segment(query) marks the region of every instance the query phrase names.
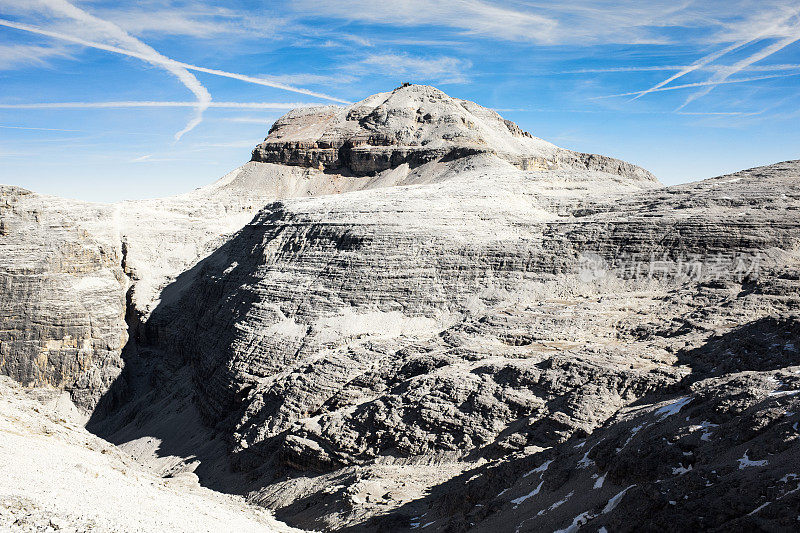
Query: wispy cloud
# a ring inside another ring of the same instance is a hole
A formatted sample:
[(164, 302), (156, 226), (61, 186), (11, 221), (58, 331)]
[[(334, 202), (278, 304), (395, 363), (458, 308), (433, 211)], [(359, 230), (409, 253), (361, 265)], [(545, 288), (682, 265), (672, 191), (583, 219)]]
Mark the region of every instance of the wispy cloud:
[(238, 123), (259, 124), (266, 125), (270, 124), (276, 120), (276, 117), (228, 117), (221, 120), (228, 122)]
[(130, 33), (141, 36), (162, 35), (191, 37), (205, 40), (220, 37), (246, 36), (264, 38), (272, 35), (287, 21), (277, 17), (258, 17), (249, 11), (239, 12), (223, 7), (210, 7), (200, 2), (182, 2), (178, 3), (162, 0), (155, 3), (138, 2), (134, 3), (119, 3), (110, 7), (105, 7), (97, 12), (103, 17), (114, 22)]
[(369, 72), (404, 77), (411, 77), (413, 81), (435, 81), (439, 83), (465, 83), (468, 79), (468, 71), (472, 65), (471, 61), (448, 56), (422, 57), (405, 54), (372, 54), (355, 64), (346, 67), (355, 72), (365, 73)]
[[(298, 73), (294, 74), (287, 74), (277, 75), (259, 74), (256, 78), (278, 85), (331, 85), (336, 86), (349, 84), (357, 81), (357, 77), (341, 74), (343, 73), (329, 74)], [(336, 99), (331, 101), (336, 101), (340, 103), (346, 103), (345, 101)]]
[(800, 72), (793, 74), (779, 74), (736, 79), (732, 80), (707, 81), (659, 88), (655, 89), (649, 89), (645, 91), (636, 91), (596, 97), (591, 99), (600, 99), (638, 95), (647, 92), (660, 92), (699, 87), (717, 86), (718, 85), (751, 82), (770, 79), (791, 77), (800, 75)]
[(167, 67), (196, 71), (234, 79), (258, 85), (271, 87), (341, 103), (348, 103), (347, 101), (324, 94), (261, 78), (234, 73), (221, 70), (202, 67), (174, 60), (163, 56), (155, 57), (115, 46), (87, 40), (66, 34), (46, 30), (33, 26), (0, 19), (0, 25), (43, 35), (110, 52), (140, 59)]
[[(691, 65), (659, 65), (655, 66), (638, 66), (618, 67), (596, 68), (589, 68), (561, 71), (562, 74), (610, 73), (674, 71), (680, 71), (689, 68)], [(800, 64), (776, 64), (772, 65), (752, 65), (740, 70), (754, 72), (767, 72), (793, 70), (800, 70)], [(707, 65), (695, 70), (702, 71), (721, 71), (731, 67), (725, 65)]]
[(28, 66), (32, 65), (40, 67), (47, 66), (50, 59), (59, 58), (67, 58), (71, 57), (70, 51), (62, 46), (47, 46), (33, 45), (11, 44), (0, 44), (0, 70), (7, 70), (23, 66)]
[[(797, 10), (794, 9), (773, 14), (770, 22), (766, 23), (757, 16), (761, 24), (754, 26), (751, 18), (737, 24), (744, 30), (746, 36), (730, 45), (703, 57), (664, 80), (646, 90), (636, 93), (635, 100), (660, 89), (674, 81), (688, 74), (708, 66), (722, 57), (745, 47), (762, 39), (780, 37), (786, 31), (784, 24), (797, 16)], [(722, 82), (738, 72), (780, 50), (800, 39), (800, 34), (795, 27), (789, 38), (784, 38), (747, 58), (729, 67), (724, 67), (709, 81)], [(708, 84), (707, 88), (689, 97), (679, 109), (684, 107), (693, 100), (709, 93), (718, 84)]]
[(713, 62), (725, 55), (734, 51), (752, 42), (754, 38), (740, 41), (711, 54), (705, 56), (699, 60), (659, 83), (646, 90), (636, 93), (634, 100), (653, 92), (657, 92), (661, 88), (676, 80)]
[(696, 116), (722, 116), (720, 117), (729, 116), (751, 116), (758, 115), (763, 113), (763, 111), (759, 111), (755, 112), (675, 112), (679, 115)]
[(452, 31), (442, 36), (475, 36), (508, 41), (549, 45), (626, 44), (673, 44), (684, 42), (685, 34), (676, 39), (670, 28), (705, 28), (701, 35), (691, 37), (693, 41), (706, 45), (746, 41), (776, 18), (786, 12), (787, 0), (761, 0), (759, 10), (754, 10), (752, 1), (738, 0), (695, 2), (691, 1), (653, 0), (646, 2), (624, 2), (604, 0), (576, 0), (569, 2), (466, 0), (386, 0), (379, 2), (368, 0), (329, 0), (323, 3), (312, 0), (296, 0), (292, 5), (301, 16), (339, 19), (398, 27), (439, 27)]
[(86, 133), (86, 130), (69, 129), (57, 128), (48, 128), (32, 127), (20, 126), (4, 125), (0, 125), (0, 128), (5, 129), (15, 129), (24, 130), (41, 131), (64, 132), (79, 132)]
[(408, 26), (420, 26), (424, 25), (443, 26), (456, 28), (467, 34), (495, 37), (516, 41), (549, 41), (557, 24), (555, 20), (537, 13), (525, 10), (514, 9), (479, 0), (444, 0), (433, 2), (426, 0), (386, 0), (382, 2), (375, 2), (371, 0), (333, 0), (323, 4), (310, 0), (300, 0), (295, 3), (296, 9), (307, 14), (314, 14), (375, 23)]
[[(800, 26), (794, 34), (779, 41), (740, 61), (729, 67), (723, 69), (714, 76), (711, 81), (723, 82), (747, 67), (764, 59), (800, 40)], [(679, 109), (682, 109), (695, 100), (708, 94), (716, 85), (710, 85), (709, 87), (688, 97)]]
[(211, 94), (189, 70), (193, 70), (276, 88), (338, 102), (344, 101), (327, 95), (295, 87), (285, 84), (215, 69), (206, 68), (179, 62), (167, 57), (124, 30), (113, 22), (99, 18), (65, 0), (35, 0), (24, 6), (31, 11), (43, 11), (48, 15), (52, 14), (80, 23), (74, 27), (84, 35), (80, 37), (7, 20), (0, 20), (1, 25), (119, 54), (137, 58), (164, 69), (175, 77), (195, 95), (194, 114), (184, 128), (175, 134), (176, 141), (201, 123), (204, 111), (209, 108), (212, 100)]
[[(165, 108), (195, 107), (197, 102), (187, 101), (111, 101), (107, 102), (64, 102), (42, 103), (0, 104), (0, 109), (91, 109), (114, 108), (144, 108), (148, 107)], [(206, 107), (217, 108), (248, 109), (290, 109), (302, 107), (314, 107), (320, 104), (303, 102), (289, 103), (251, 102), (235, 102), (213, 101)]]
[(205, 148), (253, 148), (263, 139), (248, 139), (246, 140), (220, 142), (216, 142), (199, 143), (194, 147), (199, 150)]
[[(64, 0), (39, 0), (30, 2), (29, 9), (48, 12), (80, 23), (76, 25), (84, 34), (88, 33), (96, 37), (105, 38), (136, 54), (141, 59), (166, 70), (174, 76), (188, 89), (194, 94), (197, 100), (194, 115), (185, 128), (174, 135), (176, 140), (199, 124), (202, 119), (202, 114), (212, 99), (210, 94), (194, 75), (181, 66), (171, 63), (171, 60), (154, 49), (126, 32), (114, 23), (99, 18), (87, 12)], [(3, 25), (20, 29), (31, 30), (11, 21), (2, 21)]]

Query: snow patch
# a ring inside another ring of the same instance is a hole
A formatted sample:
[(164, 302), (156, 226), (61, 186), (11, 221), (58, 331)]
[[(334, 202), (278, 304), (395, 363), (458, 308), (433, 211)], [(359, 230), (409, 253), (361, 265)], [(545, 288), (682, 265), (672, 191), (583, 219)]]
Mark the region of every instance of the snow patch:
[(797, 394), (800, 393), (800, 390), (795, 390), (785, 391), (775, 390), (769, 393), (770, 398), (771, 397), (777, 397), (792, 396)]
[(630, 442), (636, 435), (645, 425), (646, 424), (642, 424), (640, 425), (632, 428), (630, 434), (624, 444), (620, 448), (616, 448), (616, 451), (619, 452), (627, 446)]
[(682, 464), (678, 467), (674, 467), (672, 470), (672, 474), (675, 475), (682, 475), (689, 472), (693, 469), (692, 464), (685, 468)]
[(551, 511), (559, 507), (565, 503), (574, 495), (574, 491), (569, 492), (564, 498), (564, 499), (554, 502), (548, 509), (544, 510), (540, 510), (537, 514), (537, 516), (541, 516), (546, 512)]
[(595, 464), (594, 461), (588, 458), (589, 453), (591, 450), (587, 451), (584, 455), (577, 463), (578, 468), (583, 469), (587, 468), (590, 466)]
[(768, 460), (758, 460), (754, 461), (749, 459), (748, 454), (749, 450), (744, 453), (742, 458), (738, 459), (739, 465), (739, 469), (741, 470), (745, 468), (750, 467), (764, 466), (768, 464)]
[(708, 428), (714, 428), (718, 427), (718, 424), (714, 424), (708, 421), (704, 421), (697, 425), (693, 425), (688, 428), (690, 432), (692, 432), (700, 430), (704, 430), (702, 436), (701, 434), (700, 440), (705, 441), (711, 441), (712, 432)]
[(528, 476), (534, 473), (542, 473), (546, 471), (549, 466), (553, 461), (554, 460), (549, 460), (544, 463), (535, 469), (532, 470), (528, 472), (521, 477), (528, 477)]
[(541, 481), (537, 487), (532, 491), (526, 495), (519, 497), (510, 501), (516, 506), (520, 505), (520, 504), (539, 493), (543, 485), (544, 481)]
[(596, 516), (587, 511), (580, 514), (574, 518), (570, 526), (564, 529), (557, 530), (553, 533), (574, 533), (578, 531), (582, 525), (586, 524), (590, 520)]
[(766, 502), (755, 509), (749, 513), (748, 514), (747, 516), (750, 516), (755, 514), (766, 507), (772, 503), (773, 502)]
[(606, 514), (614, 510), (619, 503), (626, 492), (637, 485), (634, 484), (627, 487), (620, 492), (609, 500), (601, 513)]
[(681, 409), (692, 401), (692, 397), (684, 397), (676, 400), (671, 403), (656, 410), (654, 414), (659, 416), (659, 421), (663, 421), (668, 417), (679, 413)]
[(594, 489), (598, 489), (602, 488), (603, 485), (607, 474), (604, 474), (598, 478), (595, 482), (593, 487)]

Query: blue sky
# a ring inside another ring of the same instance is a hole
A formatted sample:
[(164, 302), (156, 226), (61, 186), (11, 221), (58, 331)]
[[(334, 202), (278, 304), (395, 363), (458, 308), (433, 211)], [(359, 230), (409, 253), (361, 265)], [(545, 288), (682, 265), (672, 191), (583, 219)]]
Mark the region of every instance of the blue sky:
[(351, 102), (409, 81), (434, 85), (451, 95), (494, 108), (533, 134), (567, 148), (614, 156), (642, 165), (670, 185), (800, 156), (800, 1), (761, 0), (625, 2), (598, 0), (559, 2), (464, 0), (393, 0), (195, 1), (147, 0), (128, 3), (87, 0), (0, 0), (0, 182), (20, 185), (39, 192), (99, 201), (163, 196), (187, 191), (211, 182), (249, 159), (251, 148), (264, 137), (271, 123), (293, 105)]

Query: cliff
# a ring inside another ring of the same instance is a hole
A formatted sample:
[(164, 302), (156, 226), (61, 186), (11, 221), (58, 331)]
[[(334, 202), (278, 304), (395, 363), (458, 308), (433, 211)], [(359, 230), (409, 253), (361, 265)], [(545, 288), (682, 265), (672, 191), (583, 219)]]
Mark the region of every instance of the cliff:
[(27, 384), (47, 384), (68, 390), (93, 415), (88, 427), (146, 463), (183, 465), (211, 488), (245, 494), (293, 526), (322, 529), (477, 531), (575, 529), (583, 525), (624, 531), (643, 528), (640, 510), (677, 529), (738, 528), (782, 529), (795, 523), (797, 494), (791, 448), (797, 444), (800, 286), (800, 161), (790, 161), (695, 183), (665, 188), (643, 169), (607, 157), (576, 154), (530, 136), (485, 108), (420, 85), (370, 97), (348, 108), (297, 109), (279, 120), (248, 163), (214, 184), (177, 198), (99, 206), (44, 197), (16, 189), (5, 189), (1, 214), (2, 371)]

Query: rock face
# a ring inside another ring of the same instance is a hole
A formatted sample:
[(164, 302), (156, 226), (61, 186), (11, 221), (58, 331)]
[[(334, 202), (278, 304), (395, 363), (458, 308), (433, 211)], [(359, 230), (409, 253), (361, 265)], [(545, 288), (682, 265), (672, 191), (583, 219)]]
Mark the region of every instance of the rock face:
[[(247, 165), (209, 187), (175, 199), (124, 203), (81, 218), (65, 206), (48, 208), (30, 194), (14, 201), (2, 227), (38, 206), (65, 227), (72, 220), (107, 249), (120, 248), (107, 268), (122, 271), (120, 294), (127, 293), (127, 308), (117, 308), (117, 320), (126, 315), (130, 341), (115, 356), (116, 381), (91, 389), (103, 395), (88, 427), (142, 458), (190, 457), (202, 484), (244, 494), (292, 525), (316, 529), (482, 531), (576, 530), (587, 522), (610, 531), (671, 527), (676, 530), (791, 527), (797, 515), (792, 451), (797, 445), (798, 310), (800, 301), (800, 162), (788, 162), (685, 185), (663, 188), (645, 171), (607, 157), (577, 155), (524, 134), (491, 111), (415, 85), (374, 96), (348, 108), (303, 109), (280, 119)], [(5, 231), (15, 245), (12, 266), (21, 262), (23, 244), (37, 229)], [(91, 219), (104, 216), (120, 221), (113, 236), (92, 228)], [(37, 323), (7, 319), (15, 333), (27, 328), (45, 332)], [(11, 318), (25, 304), (5, 295)], [(17, 358), (30, 367), (39, 344)], [(50, 279), (44, 266), (31, 279)], [(16, 378), (20, 364), (3, 370)]]
[(258, 145), (253, 152), (253, 161), (295, 165), (358, 175), (370, 175), (403, 165), (414, 167), (433, 161), (458, 158), (479, 154), (493, 154), (524, 170), (567, 168), (606, 171), (639, 180), (656, 181), (652, 175), (639, 167), (608, 157), (565, 150), (532, 136), (496, 113), (473, 102), (452, 98), (435, 88), (421, 85), (404, 85), (389, 93), (379, 93), (346, 108), (330, 106), (297, 109), (284, 116), (274, 124), (264, 142)]
[(84, 212), (75, 218), (64, 218), (58, 210), (50, 209), (35, 200), (37, 196), (21, 188), (3, 187), (0, 202), (0, 342), (0, 371), (27, 385), (47, 385), (70, 390), (76, 401), (88, 406), (94, 405), (117, 377), (122, 367), (121, 350), (128, 338), (124, 320), (125, 284), (120, 247), (108, 239), (89, 233), (77, 218), (83, 216), (95, 220), (98, 225), (113, 225), (111, 211), (101, 206), (81, 206)]

